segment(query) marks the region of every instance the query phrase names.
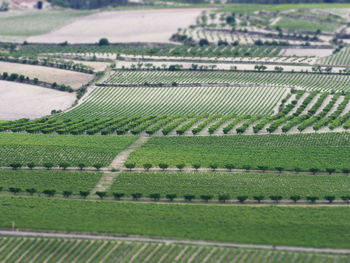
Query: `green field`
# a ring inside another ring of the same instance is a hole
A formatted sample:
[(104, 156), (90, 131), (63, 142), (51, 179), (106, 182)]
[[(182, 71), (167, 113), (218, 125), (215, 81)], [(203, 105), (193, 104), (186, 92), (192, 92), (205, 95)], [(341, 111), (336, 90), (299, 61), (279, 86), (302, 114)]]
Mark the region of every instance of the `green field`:
[[(68, 239), (56, 238), (41, 238), (27, 237), (23, 238), (11, 237), (0, 237), (0, 247), (4, 248), (0, 257), (0, 262), (6, 258), (6, 262), (15, 262), (20, 259), (22, 263), (32, 260), (36, 262), (56, 262), (61, 258), (68, 262), (74, 261), (77, 262), (118, 262), (122, 263), (137, 262), (146, 262), (151, 263), (161, 262), (165, 263), (182, 262), (189, 262), (200, 263), (239, 262), (243, 259), (247, 262), (272, 263), (278, 263), (282, 261), (286, 263), (302, 262), (307, 263), (317, 263), (321, 262), (326, 263), (344, 263), (349, 261), (349, 256), (345, 255), (338, 255), (281, 251), (233, 248), (227, 247), (205, 246), (151, 242), (147, 243), (141, 242), (129, 242), (105, 240)], [(18, 253), (10, 254), (14, 248)], [(38, 247), (42, 250), (38, 252)]]
[(91, 92), (82, 104), (61, 116), (66, 119), (87, 118), (99, 118), (129, 116), (169, 115), (184, 114), (229, 114), (233, 113), (240, 114), (271, 114), (275, 106), (282, 100), (289, 90), (284, 88), (274, 87), (213, 87), (127, 87), (97, 87)]
[(87, 15), (93, 13), (90, 11), (71, 11), (66, 10), (62, 11), (41, 11), (19, 12), (0, 12), (0, 35), (3, 40), (22, 40), (30, 36), (44, 34), (61, 27), (67, 24), (72, 22), (79, 17)]
[(318, 21), (318, 22), (305, 19), (301, 18), (295, 18), (283, 17), (273, 26), (275, 27), (279, 27), (283, 29), (300, 30), (311, 31), (315, 31), (319, 29), (322, 31), (327, 32), (335, 32), (341, 25), (336, 23), (322, 22)]
[(298, 195), (304, 198), (307, 196), (317, 196), (321, 199), (327, 195), (333, 195), (339, 197), (350, 194), (349, 189), (350, 177), (336, 175), (326, 176), (319, 176), (284, 174), (276, 174), (236, 173), (232, 174), (228, 173), (202, 173), (198, 172), (192, 173), (174, 173), (158, 172), (154, 173), (148, 172), (141, 173), (133, 172), (124, 172), (119, 175), (110, 189), (111, 194), (112, 192), (124, 193), (127, 197), (134, 193), (142, 193), (146, 198), (150, 194), (159, 193), (163, 198), (167, 194), (176, 194), (179, 198), (187, 194), (193, 194), (198, 198), (202, 195), (213, 195), (215, 199), (220, 194), (229, 194), (233, 200), (238, 196), (248, 196), (251, 200), (253, 196), (262, 195), (267, 199), (272, 195), (280, 195), (287, 199), (291, 196)]
[(107, 167), (117, 154), (132, 143), (138, 137), (132, 136), (117, 137), (113, 136), (109, 137), (105, 136), (94, 136), (54, 135), (11, 133), (2, 133), (0, 136), (0, 166), (8, 166), (12, 163), (19, 163), (24, 166), (28, 163), (32, 162), (37, 166), (42, 166), (46, 163), (51, 163), (56, 166), (63, 162), (67, 163), (71, 166), (77, 166), (81, 163), (87, 166), (91, 166), (95, 164), (100, 164)]
[(252, 169), (256, 169), (260, 166), (266, 166), (271, 169), (278, 167), (282, 167), (286, 170), (293, 170), (297, 168), (307, 171), (311, 168), (317, 168), (321, 170), (328, 168), (333, 168), (339, 171), (344, 168), (349, 168), (350, 156), (350, 134), (346, 133), (325, 133), (321, 134), (270, 135), (265, 135), (214, 137), (154, 137), (139, 149), (132, 153), (129, 158), (128, 162), (135, 163), (139, 167), (146, 163), (150, 163), (156, 166), (161, 163), (167, 163), (171, 168), (178, 164), (183, 163), (188, 167), (198, 163), (203, 167), (209, 167), (210, 164), (216, 164), (220, 167), (224, 167), (227, 164), (232, 164), (239, 168), (243, 168), (244, 165), (250, 165)]
[(68, 200), (50, 198), (1, 196), (0, 201), (0, 227), (11, 228), (11, 222), (15, 221), (18, 228), (23, 229), (51, 229), (67, 231), (101, 232), (108, 233), (135, 234), (180, 238), (213, 240), (218, 241), (248, 243), (339, 248), (350, 248), (350, 236), (348, 235), (350, 210), (346, 207), (289, 207), (267, 206), (255, 207), (245, 206), (166, 204), (148, 204), (131, 202)]
[(175, 82), (179, 84), (183, 83), (187, 84), (194, 83), (233, 83), (270, 85), (272, 86), (276, 85), (293, 86), (309, 90), (329, 91), (334, 90), (348, 90), (349, 88), (348, 84), (350, 79), (349, 75), (332, 74), (298, 73), (282, 72), (278, 73), (274, 72), (247, 72), (241, 71), (237, 72), (233, 71), (165, 71), (164, 70), (158, 71), (151, 70), (149, 71), (143, 71), (131, 70), (125, 71), (119, 70), (114, 72), (105, 82), (107, 84), (133, 83), (142, 84), (147, 83), (151, 84), (166, 83), (171, 83)]
[(39, 192), (50, 189), (56, 190), (56, 193), (62, 193), (62, 191), (71, 191), (75, 194), (79, 194), (80, 191), (86, 191), (90, 192), (98, 182), (101, 176), (101, 173), (95, 172), (82, 172), (60, 171), (34, 171), (16, 170), (18, 171), (0, 170), (0, 187), (2, 187), (2, 191), (7, 191), (11, 187), (15, 188), (19, 188), (23, 191), (33, 188)]

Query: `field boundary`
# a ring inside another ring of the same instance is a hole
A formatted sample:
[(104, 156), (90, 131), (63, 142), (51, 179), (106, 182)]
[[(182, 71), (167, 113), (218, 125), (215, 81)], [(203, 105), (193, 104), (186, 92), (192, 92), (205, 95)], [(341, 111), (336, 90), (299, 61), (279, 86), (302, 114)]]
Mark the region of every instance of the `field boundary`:
[(0, 236), (30, 237), (40, 237), (63, 238), (83, 239), (100, 240), (130, 241), (141, 242), (154, 242), (172, 244), (182, 244), (191, 245), (212, 246), (227, 247), (242, 248), (254, 249), (275, 250), (288, 251), (303, 252), (320, 253), (343, 254), (350, 254), (350, 249), (337, 249), (323, 248), (301, 247), (288, 246), (266, 245), (250, 244), (230, 243), (216, 242), (201, 240), (186, 240), (166, 239), (156, 238), (144, 236), (128, 236), (106, 235), (97, 235), (84, 233), (70, 232), (61, 232), (57, 231), (53, 232), (46, 231), (41, 232), (27, 231), (18, 231), (0, 230)]

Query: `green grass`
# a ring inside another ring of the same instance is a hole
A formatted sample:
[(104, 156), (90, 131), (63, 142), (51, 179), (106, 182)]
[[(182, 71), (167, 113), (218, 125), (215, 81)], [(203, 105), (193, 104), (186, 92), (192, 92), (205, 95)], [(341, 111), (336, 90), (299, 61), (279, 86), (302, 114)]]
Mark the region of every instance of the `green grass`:
[(310, 21), (310, 20), (300, 18), (296, 19), (294, 18), (282, 17), (274, 26), (274, 27), (278, 27), (286, 29), (296, 30), (315, 31), (319, 29), (322, 31), (329, 32), (334, 32), (338, 27), (339, 29), (340, 25), (336, 23)]
[(216, 198), (220, 194), (228, 194), (233, 198), (242, 195), (247, 195), (250, 199), (255, 195), (264, 195), (266, 199), (271, 195), (280, 195), (287, 199), (293, 195), (298, 195), (304, 198), (307, 196), (317, 196), (322, 199), (325, 195), (334, 195), (338, 197), (349, 194), (350, 177), (337, 175), (323, 176), (319, 176), (287, 174), (276, 174), (236, 173), (232, 174), (228, 173), (202, 173), (198, 172), (192, 173), (182, 173), (158, 172), (154, 173), (148, 172), (141, 173), (133, 172), (124, 172), (119, 175), (109, 191), (123, 193), (129, 196), (134, 193), (141, 193), (145, 196), (154, 193), (159, 193), (163, 198), (167, 194), (171, 194), (175, 193), (179, 197), (189, 194), (193, 194), (198, 198), (202, 195), (207, 194), (212, 195)]
[(91, 191), (98, 182), (101, 176), (101, 173), (95, 172), (82, 172), (60, 171), (36, 171), (14, 170), (16, 171), (8, 170), (0, 170), (0, 187), (3, 187), (2, 191), (8, 191), (9, 187), (21, 188), (23, 192), (27, 189), (33, 188), (40, 192), (44, 190), (51, 189), (56, 190), (57, 193), (62, 193), (62, 191), (71, 191), (76, 194), (79, 194), (80, 191)]
[(41, 11), (19, 12), (9, 12), (11, 13), (4, 12), (0, 13), (0, 35), (4, 36), (13, 37), (26, 37), (36, 35), (44, 34), (49, 32), (55, 29), (63, 26), (75, 20), (75, 19), (92, 13), (91, 11), (71, 11), (65, 10), (63, 11)]
[[(140, 262), (145, 262), (145, 258), (148, 263), (158, 262), (171, 263), (175, 262), (177, 257), (181, 261), (187, 262), (191, 257), (193, 262), (207, 262), (211, 263), (218, 262), (237, 262), (244, 257), (245, 262), (274, 263), (280, 263), (282, 257), (284, 263), (295, 262), (314, 263), (318, 262), (329, 263), (344, 263), (349, 261), (349, 255), (334, 255), (322, 253), (289, 252), (285, 251), (271, 250), (243, 249), (239, 248), (210, 246), (182, 244), (147, 242), (100, 240), (74, 239), (24, 237), (0, 237), (0, 242), (3, 246), (2, 254), (0, 256), (0, 261), (8, 256), (7, 262), (15, 262), (25, 253), (25, 260), (30, 260), (34, 258), (37, 263), (46, 262), (46, 260), (60, 258), (64, 256), (66, 260), (74, 258), (75, 262), (117, 262), (121, 263)], [(43, 251), (38, 258), (37, 248), (42, 245), (51, 247)], [(13, 250), (13, 246), (22, 253), (13, 253), (9, 255)], [(76, 253), (87, 247), (89, 249), (84, 253)], [(78, 246), (73, 250), (69, 250), (74, 246)], [(149, 257), (150, 254), (154, 256)]]
[(121, 137), (111, 136), (92, 136), (54, 135), (11, 133), (2, 133), (0, 136), (0, 166), (8, 166), (12, 163), (21, 163), (23, 166), (30, 162), (34, 162), (36, 166), (41, 166), (46, 163), (51, 163), (57, 166), (64, 161), (71, 166), (78, 166), (81, 162), (87, 166), (91, 166), (98, 163), (104, 166), (108, 166), (118, 153), (131, 144), (137, 137), (133, 136), (125, 136)]
[(212, 163), (216, 163), (220, 168), (227, 164), (234, 164), (237, 168), (241, 168), (245, 165), (250, 165), (254, 170), (259, 166), (266, 166), (271, 169), (278, 167), (282, 167), (288, 170), (293, 170), (297, 167), (307, 172), (310, 168), (317, 168), (323, 170), (327, 168), (334, 168), (340, 171), (341, 169), (350, 167), (350, 134), (346, 133), (325, 133), (321, 134), (270, 135), (206, 137), (154, 137), (140, 148), (130, 155), (128, 162), (135, 162), (138, 167), (142, 167), (143, 164), (150, 163), (157, 167), (159, 163), (166, 163), (171, 167), (175, 167), (175, 164), (184, 163), (189, 167), (196, 163), (200, 164), (204, 167), (208, 167)]
[(348, 236), (350, 211), (347, 207), (287, 207), (267, 206), (261, 207), (239, 206), (210, 205), (162, 204), (149, 204), (130, 202), (71, 200), (30, 197), (22, 197), (2, 196), (0, 200), (0, 227), (11, 228), (11, 222), (15, 221), (17, 226), (21, 229), (43, 229), (71, 231), (102, 232), (106, 233), (135, 234), (178, 238), (199, 239), (244, 243), (266, 244), (339, 248), (350, 248), (350, 234)]

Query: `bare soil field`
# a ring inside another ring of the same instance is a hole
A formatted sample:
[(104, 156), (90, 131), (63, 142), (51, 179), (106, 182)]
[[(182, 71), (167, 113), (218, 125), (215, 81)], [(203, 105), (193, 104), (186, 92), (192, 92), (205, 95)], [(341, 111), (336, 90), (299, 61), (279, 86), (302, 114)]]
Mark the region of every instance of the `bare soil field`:
[(292, 55), (299, 56), (308, 56), (325, 57), (331, 55), (332, 55), (333, 49), (299, 49), (291, 48), (287, 48), (282, 50), (280, 55), (289, 56), (294, 56)]
[(53, 83), (54, 82), (71, 86), (74, 89), (78, 89), (84, 84), (90, 81), (93, 77), (93, 75), (67, 70), (58, 69), (49, 67), (41, 66), (31, 65), (16, 63), (0, 62), (0, 73), (4, 72), (21, 74), (27, 76), (32, 79), (37, 78), (42, 81)]
[(196, 17), (205, 9), (162, 9), (115, 11), (106, 11), (84, 17), (77, 20), (59, 29), (43, 35), (30, 37), (26, 40), (30, 42), (53, 43), (60, 43), (66, 41), (70, 43), (96, 43), (101, 38), (108, 38), (110, 42), (161, 42), (163, 43), (170, 42), (171, 35), (177, 32), (178, 28), (183, 28), (196, 23)]
[(31, 119), (49, 115), (53, 109), (58, 110), (64, 110), (70, 107), (75, 102), (75, 94), (29, 85), (5, 81), (0, 81), (0, 120), (15, 120), (21, 118), (29, 118)]

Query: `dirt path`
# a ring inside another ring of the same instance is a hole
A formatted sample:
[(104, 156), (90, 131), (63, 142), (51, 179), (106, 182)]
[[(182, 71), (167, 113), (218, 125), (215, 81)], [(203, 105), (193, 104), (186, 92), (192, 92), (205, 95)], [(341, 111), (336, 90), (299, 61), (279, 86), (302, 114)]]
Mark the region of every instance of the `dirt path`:
[(57, 232), (53, 233), (43, 232), (15, 231), (0, 230), (0, 236), (30, 237), (67, 238), (83, 239), (98, 240), (110, 240), (136, 242), (155, 242), (171, 244), (181, 244), (194, 245), (207, 246), (230, 247), (240, 248), (259, 249), (276, 250), (287, 251), (304, 252), (321, 253), (344, 254), (350, 254), (350, 249), (339, 249), (319, 248), (303, 247), (283, 246), (267, 245), (249, 244), (229, 243), (217, 242), (213, 241), (193, 240), (185, 240), (163, 239), (141, 236), (125, 237), (106, 235), (98, 235), (75, 233), (63, 233)]

